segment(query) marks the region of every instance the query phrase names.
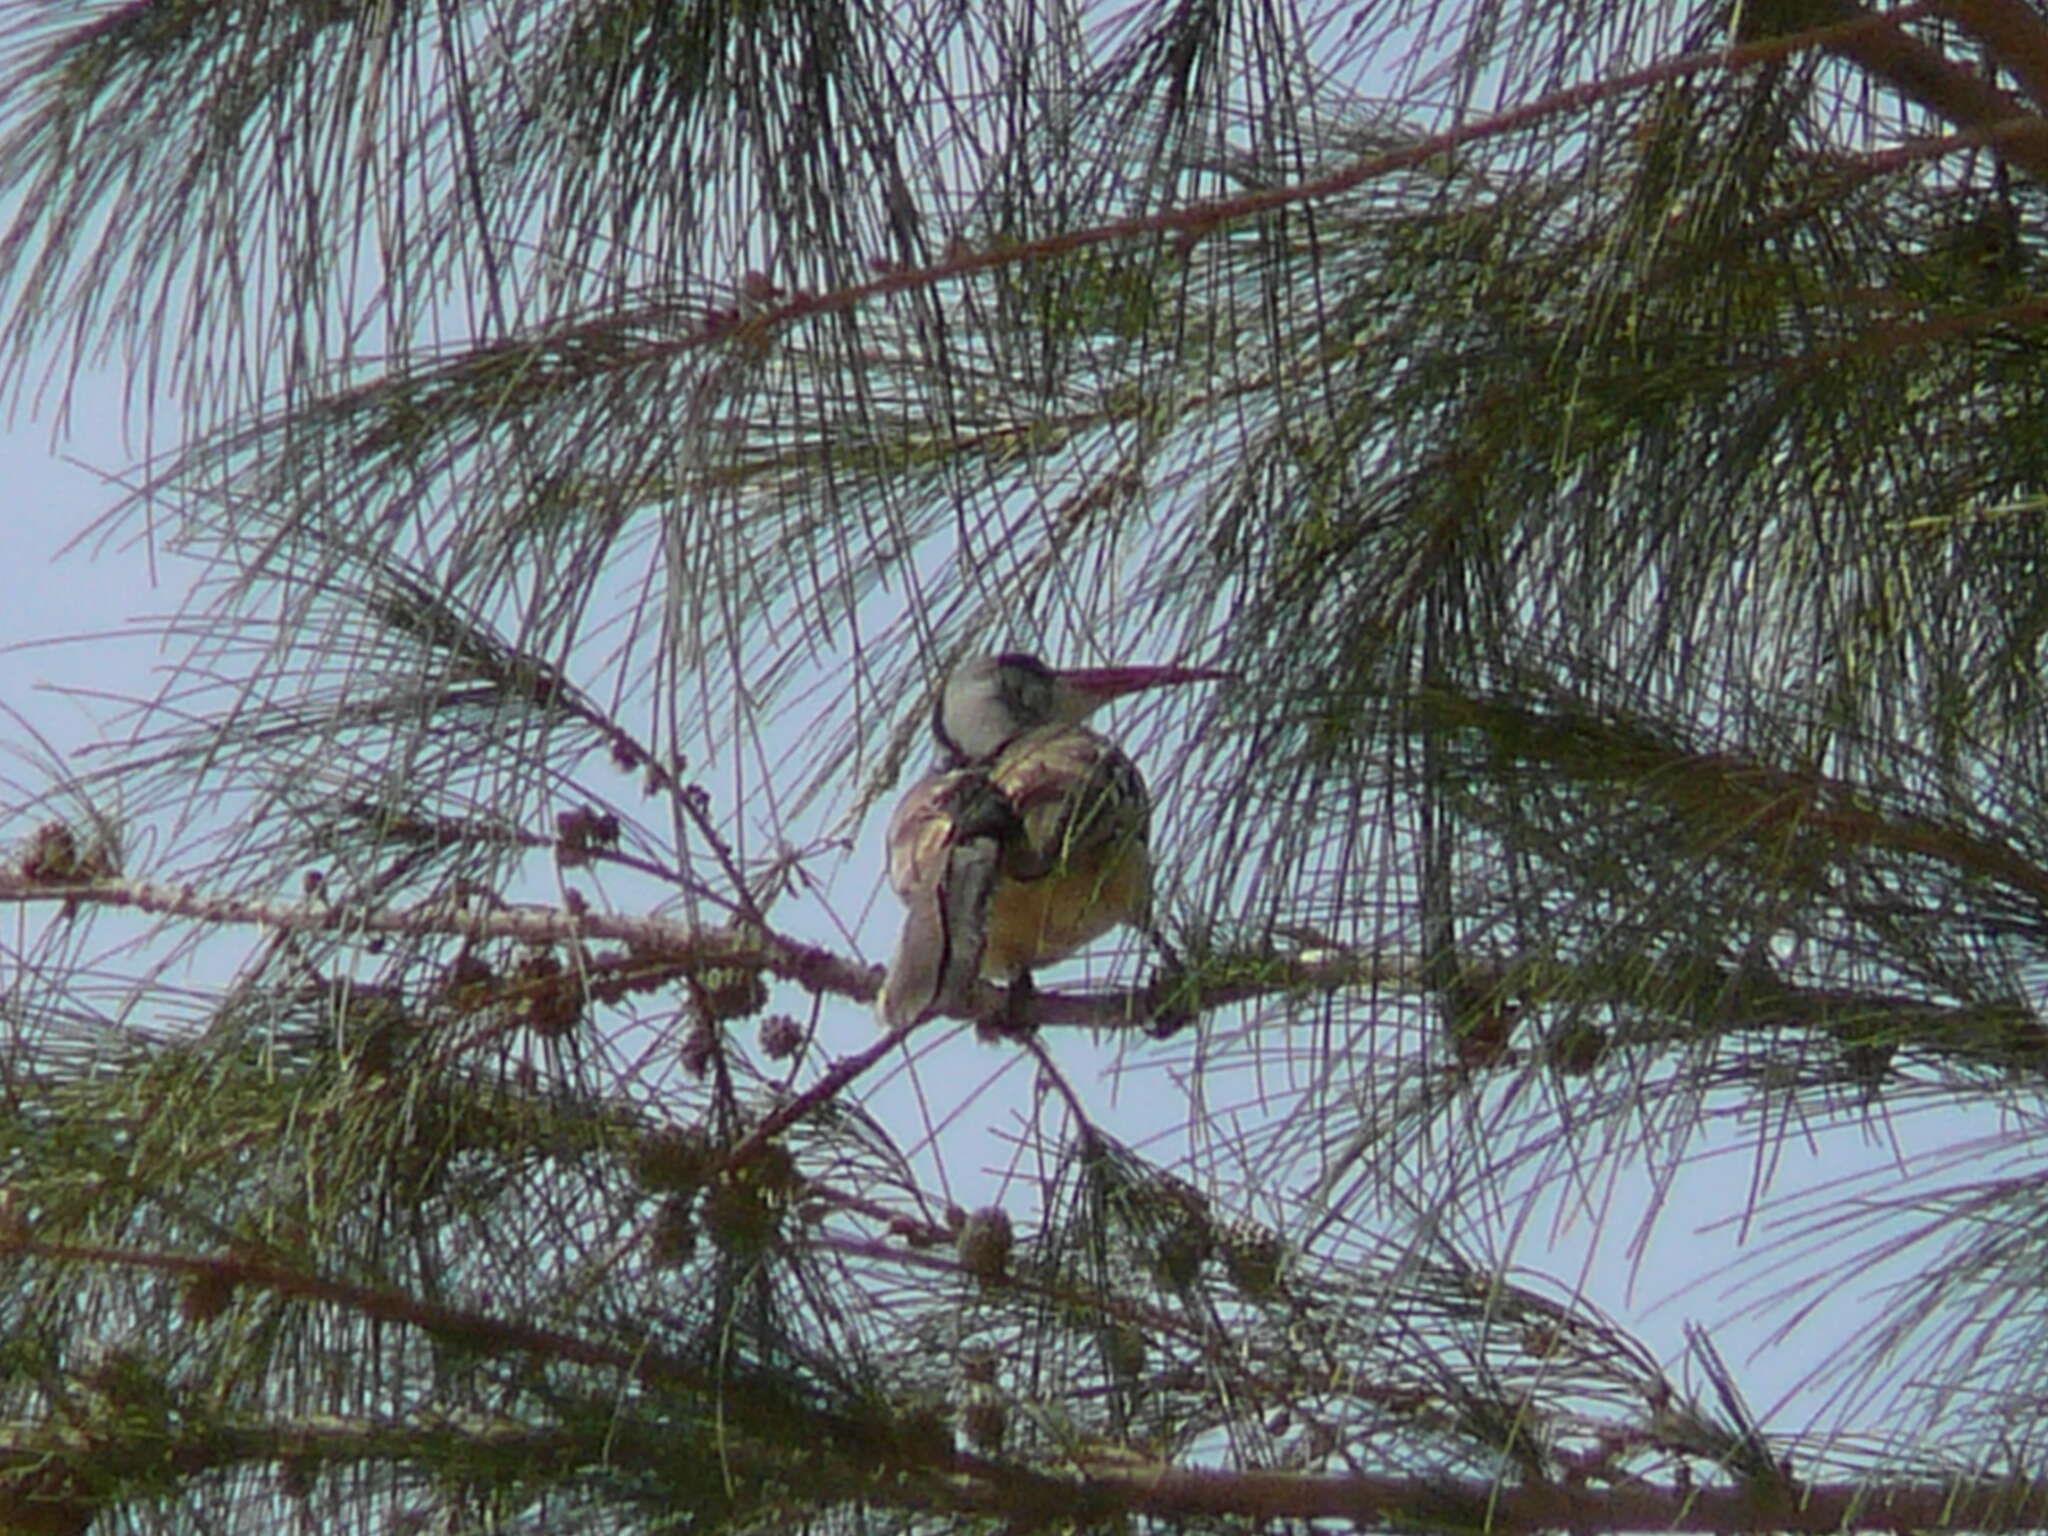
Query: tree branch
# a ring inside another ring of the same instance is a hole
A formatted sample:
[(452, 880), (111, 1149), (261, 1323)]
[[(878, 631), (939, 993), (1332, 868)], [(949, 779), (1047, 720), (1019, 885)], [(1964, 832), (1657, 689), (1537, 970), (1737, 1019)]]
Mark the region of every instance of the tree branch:
[[(538, 907), (477, 908), (446, 901), (393, 910), (210, 894), (193, 887), (114, 878), (64, 883), (16, 871), (0, 872), (0, 904), (42, 902), (122, 908), (203, 923), (255, 925), (272, 931), (503, 939), (541, 947), (595, 941), (623, 944), (634, 958), (635, 987), (721, 968), (774, 975), (816, 993), (870, 1004), (880, 989), (883, 970), (771, 931), (684, 923), (651, 916)], [(1633, 979), (1617, 979), (1549, 956), (1465, 957), (1452, 984), (1464, 995), (1497, 998), (1511, 1009), (1525, 1002), (1620, 1005), (1655, 1015), (1720, 1016), (1729, 1028), (1797, 1026), (1836, 1033), (1846, 1042), (1880, 1038), (1886, 1046), (1915, 1045), (1974, 1061), (2033, 1066), (2048, 1058), (2048, 1029), (2021, 1007), (1952, 1006), (1904, 993), (1804, 986), (1765, 973), (1741, 974), (1704, 958), (1682, 971), (1651, 962)], [(1178, 1005), (1202, 1014), (1264, 999), (1360, 989), (1415, 997), (1438, 989), (1420, 956), (1412, 953), (1321, 947), (1291, 953), (1249, 952), (1222, 955), (1214, 979), (1197, 979)], [(1161, 1001), (1152, 987), (1037, 992), (1022, 1012), (1032, 1026), (1116, 1030), (1149, 1025)], [(1835, 832), (1930, 853), (1967, 853), (1963, 867), (2011, 878), (2034, 867), (2009, 854), (1994, 861), (1995, 845), (1945, 829), (1940, 839), (1917, 819), (1885, 824), (1866, 813)], [(730, 1158), (734, 1165), (892, 1051), (913, 1030), (892, 1031), (843, 1061), (752, 1131)], [(1010, 1007), (1004, 990), (982, 980), (953, 1018), (993, 1018)], [(1482, 1064), (1503, 1066), (1520, 1058), (1505, 1047)]]
[(670, 963), (680, 971), (727, 968), (761, 971), (792, 981), (812, 991), (868, 1000), (879, 990), (881, 971), (765, 929), (680, 923), (657, 917), (539, 907), (477, 908), (449, 900), (400, 909), (367, 908), (317, 901), (296, 902), (208, 893), (192, 886), (123, 879), (57, 883), (16, 872), (0, 872), (0, 903), (54, 901), (76, 906), (121, 908), (215, 925), (253, 925), (280, 932), (418, 936), (444, 933), (472, 939), (502, 938), (540, 946), (595, 940), (623, 943), (638, 955)]
[(1508, 1486), (1478, 1482), (1258, 1472), (1239, 1473), (1167, 1466), (1092, 1471), (1083, 1488), (1121, 1509), (1179, 1518), (1224, 1515), (1317, 1519), (1486, 1530), (1508, 1536), (1541, 1530), (1726, 1533), (1776, 1531), (1822, 1534), (1863, 1530), (2012, 1530), (2048, 1524), (2048, 1486), (2023, 1479), (1790, 1487), (1777, 1483), (1715, 1488), (1663, 1487), (1639, 1484), (1603, 1490), (1567, 1485)]
[[(871, 1413), (862, 1419), (812, 1408), (810, 1428), (838, 1447), (901, 1469), (940, 1473), (956, 1508), (1004, 1511), (1031, 1528), (1056, 1515), (1142, 1513), (1171, 1518), (1337, 1519), (1479, 1529), (1515, 1536), (1542, 1530), (1825, 1533), (1868, 1530), (1999, 1531), (2048, 1525), (2048, 1486), (2019, 1478), (1801, 1486), (1785, 1477), (1706, 1487), (1631, 1481), (1621, 1486), (1266, 1471), (1235, 1472), (1129, 1460), (1121, 1448), (1105, 1446), (1099, 1459), (1078, 1448), (1073, 1475), (958, 1452), (944, 1428)], [(778, 1403), (750, 1423), (743, 1392), (721, 1374), (669, 1356), (290, 1269), (252, 1256), (205, 1257), (27, 1240), (7, 1244), (8, 1253), (53, 1261), (133, 1267), (186, 1276), (194, 1286), (261, 1289), (450, 1337), (492, 1352), (525, 1353), (618, 1373), (652, 1386), (707, 1396), (736, 1427), (753, 1429), (772, 1445), (788, 1439), (791, 1404)], [(421, 1426), (358, 1421), (308, 1434), (290, 1424), (207, 1430), (193, 1439), (187, 1459), (197, 1467), (250, 1459), (415, 1457), (421, 1436), (449, 1432), (474, 1449), (539, 1451), (573, 1445), (572, 1436), (522, 1425)], [(16, 1424), (0, 1427), (0, 1467), (44, 1468), (118, 1451), (120, 1435)], [(935, 1489), (921, 1480), (901, 1490), (921, 1508)], [(108, 1501), (79, 1485), (70, 1494), (82, 1509)], [(165, 1425), (144, 1432), (152, 1454), (164, 1454)], [(863, 1496), (888, 1502), (886, 1486), (863, 1488)]]
[(1942, 0), (1939, 10), (1981, 39), (2000, 63), (2013, 72), (2037, 107), (2048, 111), (2048, 27), (2039, 11), (2025, 0)]

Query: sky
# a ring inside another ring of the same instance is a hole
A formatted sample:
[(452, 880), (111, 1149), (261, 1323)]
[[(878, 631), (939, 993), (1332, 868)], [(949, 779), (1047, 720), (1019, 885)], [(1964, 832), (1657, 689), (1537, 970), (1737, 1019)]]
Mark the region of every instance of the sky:
[[(78, 540), (99, 513), (112, 506), (121, 492), (107, 477), (121, 473), (131, 457), (124, 447), (119, 397), (102, 381), (90, 381), (90, 394), (81, 394), (68, 439), (53, 443), (50, 423), (17, 414), (0, 429), (0, 463), (6, 478), (6, 525), (0, 561), (0, 704), (25, 719), (60, 749), (76, 747), (96, 734), (95, 722), (113, 719), (116, 707), (64, 698), (59, 689), (107, 687), (109, 646), (49, 643), (54, 637), (95, 634), (130, 626), (137, 615), (165, 610), (179, 595), (164, 583), (169, 571), (153, 570), (147, 550), (130, 540)], [(150, 643), (121, 647), (135, 662), (130, 687), (141, 687)]]

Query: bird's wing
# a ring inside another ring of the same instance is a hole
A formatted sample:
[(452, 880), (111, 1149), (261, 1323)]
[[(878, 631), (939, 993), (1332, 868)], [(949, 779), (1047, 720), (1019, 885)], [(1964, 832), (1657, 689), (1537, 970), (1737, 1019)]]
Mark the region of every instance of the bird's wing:
[(1150, 797), (1136, 765), (1113, 742), (1084, 726), (1056, 724), (1026, 732), (1004, 749), (988, 772), (1021, 823), (1021, 836), (1011, 839), (1004, 869), (1012, 878), (1029, 880), (1089, 862), (1093, 856), (1121, 844), (1146, 840), (1149, 828)]

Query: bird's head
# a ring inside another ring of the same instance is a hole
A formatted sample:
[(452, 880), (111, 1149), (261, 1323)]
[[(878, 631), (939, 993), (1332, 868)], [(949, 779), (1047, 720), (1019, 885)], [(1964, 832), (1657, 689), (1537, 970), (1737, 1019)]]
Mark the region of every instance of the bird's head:
[(1150, 687), (1230, 677), (1228, 672), (1204, 667), (1149, 666), (1055, 669), (1029, 653), (1008, 652), (972, 658), (954, 669), (934, 704), (933, 730), (945, 752), (955, 761), (974, 762), (992, 757), (1018, 735), (1042, 725), (1080, 722), (1101, 705), (1118, 696)]

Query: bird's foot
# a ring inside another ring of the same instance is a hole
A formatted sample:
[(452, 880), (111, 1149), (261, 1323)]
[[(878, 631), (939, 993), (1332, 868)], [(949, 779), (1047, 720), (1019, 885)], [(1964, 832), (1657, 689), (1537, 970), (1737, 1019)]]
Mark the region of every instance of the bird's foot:
[(1170, 1038), (1195, 1020), (1197, 996), (1178, 951), (1161, 929), (1147, 921), (1141, 929), (1158, 956), (1158, 966), (1144, 991), (1142, 1003), (1148, 1033), (1158, 1039)]
[(1156, 971), (1144, 990), (1142, 1006), (1146, 1017), (1146, 1030), (1154, 1039), (1167, 1039), (1192, 1023), (1196, 1017), (1195, 996), (1187, 973), (1176, 964), (1168, 964)]
[(1013, 978), (1004, 992), (1001, 1007), (977, 1021), (977, 1035), (985, 1041), (1018, 1041), (1030, 1038), (1037, 1033), (1038, 1025), (1035, 1016), (1036, 986), (1027, 972)]

